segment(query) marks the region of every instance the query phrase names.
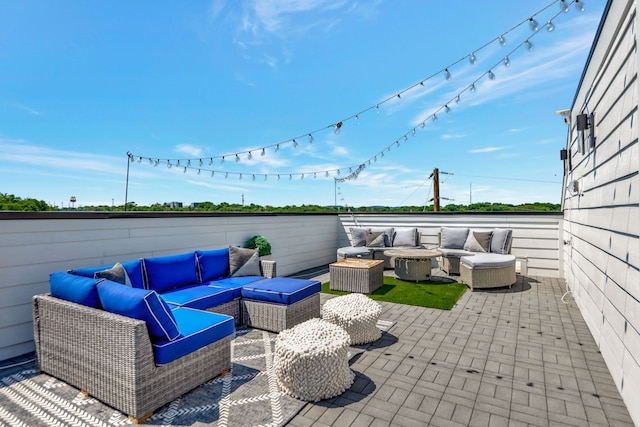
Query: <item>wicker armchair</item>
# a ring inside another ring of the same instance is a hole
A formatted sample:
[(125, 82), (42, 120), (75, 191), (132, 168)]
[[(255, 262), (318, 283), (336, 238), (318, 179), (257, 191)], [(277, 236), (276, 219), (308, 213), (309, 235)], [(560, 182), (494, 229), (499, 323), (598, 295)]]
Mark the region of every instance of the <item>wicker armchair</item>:
[(39, 369), (62, 380), (124, 413), (135, 423), (141, 422), (151, 416), (152, 412), (194, 388), (219, 375), (228, 373), (231, 367), (230, 353), (231, 337), (225, 338), (165, 365), (156, 365), (149, 336), (145, 322), (77, 304), (44, 294), (33, 296), (34, 338)]

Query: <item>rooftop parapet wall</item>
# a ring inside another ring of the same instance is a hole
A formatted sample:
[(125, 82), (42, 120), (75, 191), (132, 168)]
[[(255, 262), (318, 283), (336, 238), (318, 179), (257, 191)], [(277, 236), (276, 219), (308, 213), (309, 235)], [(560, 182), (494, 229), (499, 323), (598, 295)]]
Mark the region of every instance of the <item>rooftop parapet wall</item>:
[(562, 219), (561, 213), (510, 213), (452, 214), (442, 213), (337, 215), (333, 214), (233, 214), (132, 212), (128, 213), (56, 212), (0, 212), (0, 361), (33, 351), (31, 296), (49, 291), (49, 273), (71, 268), (114, 264), (119, 261), (184, 252), (192, 250), (223, 247), (229, 244), (242, 245), (246, 239), (258, 234), (265, 235), (270, 241), (279, 276), (286, 276), (302, 270), (335, 262), (337, 248), (349, 244), (346, 232), (355, 223), (375, 226), (418, 227), (422, 235), (422, 243), (432, 247), (437, 244), (437, 233), (441, 226), (470, 226), (474, 228), (509, 227), (514, 229), (514, 255), (528, 258), (528, 274), (557, 277), (561, 274), (558, 261)]

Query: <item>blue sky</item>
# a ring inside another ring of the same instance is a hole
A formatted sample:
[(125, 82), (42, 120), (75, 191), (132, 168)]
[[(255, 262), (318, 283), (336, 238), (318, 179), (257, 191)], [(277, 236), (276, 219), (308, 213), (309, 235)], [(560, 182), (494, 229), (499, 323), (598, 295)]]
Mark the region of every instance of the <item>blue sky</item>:
[[(570, 108), (606, 0), (588, 0), (582, 13), (572, 5), (566, 13), (553, 1), (336, 0), (96, 1), (28, 1), (0, 1), (0, 192), (66, 206), (73, 195), (77, 205), (124, 204), (129, 152), (134, 156), (129, 169), (128, 200), (143, 205), (173, 201), (186, 203), (207, 201), (282, 206), (307, 204), (330, 205), (425, 205), (433, 196), (430, 175), (434, 168), (441, 170), (441, 203), (498, 202), (560, 202), (563, 170), (558, 151), (565, 146), (567, 127), (555, 111)], [(357, 169), (364, 165), (357, 178), (335, 183)], [(541, 29), (533, 32), (527, 18), (534, 16)], [(550, 19), (555, 29), (549, 33), (545, 25)], [(472, 51), (478, 60), (473, 65), (468, 58)], [(528, 38), (534, 49), (528, 50), (524, 43)], [(504, 33), (505, 47), (496, 39)]]

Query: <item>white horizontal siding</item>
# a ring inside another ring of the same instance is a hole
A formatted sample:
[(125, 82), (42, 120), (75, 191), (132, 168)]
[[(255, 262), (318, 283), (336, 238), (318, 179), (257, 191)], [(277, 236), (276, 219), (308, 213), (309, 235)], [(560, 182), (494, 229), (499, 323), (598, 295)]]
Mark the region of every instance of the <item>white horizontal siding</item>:
[(638, 102), (639, 98), (637, 34), (638, 20), (635, 1), (630, 0), (610, 1), (608, 12), (598, 35), (571, 110), (571, 119), (588, 110), (595, 115), (596, 147), (587, 154), (578, 154), (574, 121), (569, 145), (572, 169), (567, 168), (564, 182), (577, 181), (579, 185), (578, 193), (565, 190), (563, 206), (565, 220), (563, 238), (568, 244), (564, 246), (565, 277), (586, 322), (597, 343), (618, 388), (635, 423), (640, 425), (640, 407), (636, 404), (640, 389), (640, 335), (640, 224), (640, 164), (638, 138)]

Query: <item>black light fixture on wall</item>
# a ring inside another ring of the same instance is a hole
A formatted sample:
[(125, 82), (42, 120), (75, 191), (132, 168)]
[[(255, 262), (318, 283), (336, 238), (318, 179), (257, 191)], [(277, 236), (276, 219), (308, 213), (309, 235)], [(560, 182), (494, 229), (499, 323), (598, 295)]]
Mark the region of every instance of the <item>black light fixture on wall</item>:
[[(576, 123), (578, 134), (577, 133), (578, 143), (578, 151), (581, 153), (585, 153), (589, 149), (595, 148), (595, 131), (594, 112), (589, 114), (580, 114), (576, 116)], [(588, 139), (588, 145), (589, 146), (585, 147), (585, 133), (588, 129), (587, 141)]]

